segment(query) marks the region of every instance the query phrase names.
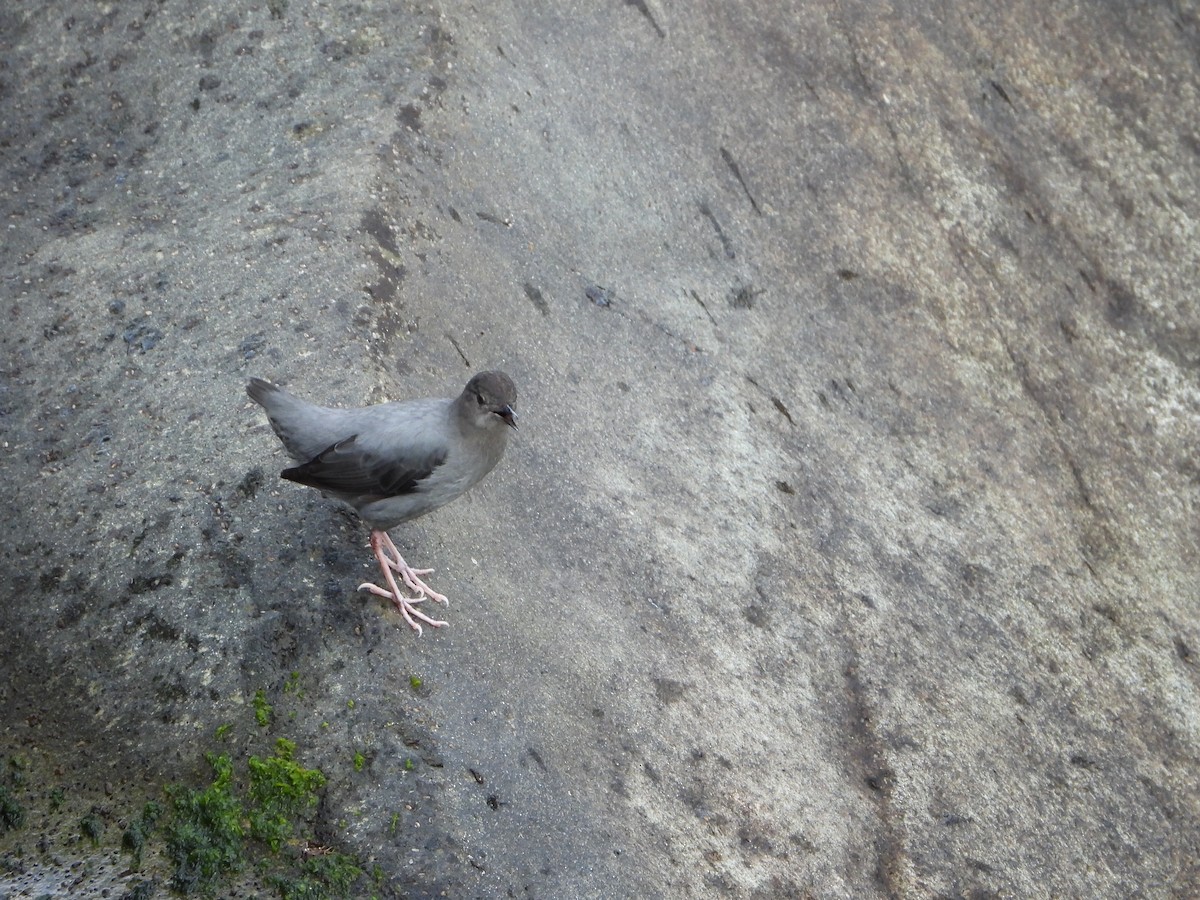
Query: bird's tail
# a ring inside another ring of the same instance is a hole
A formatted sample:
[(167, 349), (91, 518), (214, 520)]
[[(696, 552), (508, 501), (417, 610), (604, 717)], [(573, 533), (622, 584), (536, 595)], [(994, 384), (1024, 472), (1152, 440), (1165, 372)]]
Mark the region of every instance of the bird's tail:
[(334, 443), (347, 436), (340, 420), (343, 411), (314, 405), (263, 379), (252, 378), (246, 386), (247, 395), (265, 410), (269, 423), (291, 457), (305, 463)]
[(271, 383), (259, 378), (251, 378), (246, 388), (247, 395), (257, 403), (269, 411), (271, 398), (283, 390)]

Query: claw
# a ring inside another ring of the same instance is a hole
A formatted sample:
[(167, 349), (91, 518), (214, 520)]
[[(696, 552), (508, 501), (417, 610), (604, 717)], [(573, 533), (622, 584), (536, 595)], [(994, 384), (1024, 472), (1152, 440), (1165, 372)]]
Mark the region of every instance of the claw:
[[(448, 622), (433, 619), (416, 608), (417, 604), (429, 599), (447, 603), (447, 598), (429, 588), (418, 576), (429, 573), (433, 570), (413, 570), (405, 562), (387, 533), (376, 530), (371, 533), (371, 546), (381, 567), (388, 589), (369, 582), (361, 584), (357, 590), (366, 590), (376, 595), (390, 599), (405, 620), (420, 636), (424, 632), (417, 619), (433, 627), (444, 627)], [(402, 595), (392, 571), (400, 575), (407, 586), (422, 595), (410, 598)], [(395, 555), (394, 559), (386, 554), (389, 549)]]
[(434, 569), (414, 569), (407, 564), (387, 532), (372, 532), (371, 544), (381, 565), (398, 573), (409, 588), (440, 603), (448, 605), (448, 597), (434, 590), (423, 581), (420, 576), (431, 574)]

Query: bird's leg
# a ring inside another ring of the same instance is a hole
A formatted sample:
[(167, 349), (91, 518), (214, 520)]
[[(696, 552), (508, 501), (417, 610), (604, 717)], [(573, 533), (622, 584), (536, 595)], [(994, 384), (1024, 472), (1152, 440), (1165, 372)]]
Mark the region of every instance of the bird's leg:
[[(382, 564), (386, 558), (387, 566), (399, 574), (408, 587), (440, 603), (448, 605), (448, 598), (428, 586), (419, 576), (431, 574), (434, 569), (414, 569), (407, 564), (387, 532), (376, 530), (371, 534), (371, 544)], [(389, 556), (380, 549), (381, 544), (393, 555)]]
[(421, 635), (422, 629), (415, 618), (433, 627), (445, 626), (447, 622), (433, 619), (416, 608), (416, 604), (424, 601), (425, 597), (407, 598), (402, 594), (392, 573), (393, 568), (397, 568), (393, 560), (387, 557), (377, 535), (382, 534), (386, 538), (386, 533), (374, 531), (371, 537), (371, 545), (390, 590), (385, 589), (369, 582), (360, 585), (358, 590), (367, 590), (376, 595), (390, 599), (408, 624)]

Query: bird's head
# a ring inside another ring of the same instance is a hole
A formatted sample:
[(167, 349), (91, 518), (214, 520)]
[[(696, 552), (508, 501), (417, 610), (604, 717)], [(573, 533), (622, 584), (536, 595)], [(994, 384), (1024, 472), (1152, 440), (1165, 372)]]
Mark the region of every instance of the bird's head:
[(511, 379), (500, 371), (489, 371), (477, 374), (469, 381), (460, 399), (465, 405), (471, 419), (478, 427), (491, 428), (503, 423), (515, 429), (517, 425), (513, 405), (516, 401), (517, 391)]

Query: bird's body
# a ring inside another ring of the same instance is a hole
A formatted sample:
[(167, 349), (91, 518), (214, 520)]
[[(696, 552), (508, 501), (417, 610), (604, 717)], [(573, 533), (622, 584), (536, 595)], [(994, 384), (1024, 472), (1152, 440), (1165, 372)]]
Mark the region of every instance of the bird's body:
[[(515, 386), (503, 372), (485, 372), (474, 376), (457, 399), (425, 399), (346, 409), (317, 406), (261, 379), (251, 379), (246, 393), (266, 411), (270, 424), (291, 457), (302, 464), (283, 471), (280, 477), (316, 488), (351, 505), (372, 528), (372, 545), (391, 590), (371, 585), (361, 586), (392, 599), (409, 623), (420, 632), (412, 614), (429, 624), (441, 625), (416, 610), (413, 605), (427, 596), (445, 602), (445, 598), (430, 589), (418, 576), (427, 572), (409, 568), (385, 531), (450, 503), (492, 471), (504, 453), (510, 426), (515, 428)], [(404, 599), (396, 588), (393, 570), (421, 597)]]

